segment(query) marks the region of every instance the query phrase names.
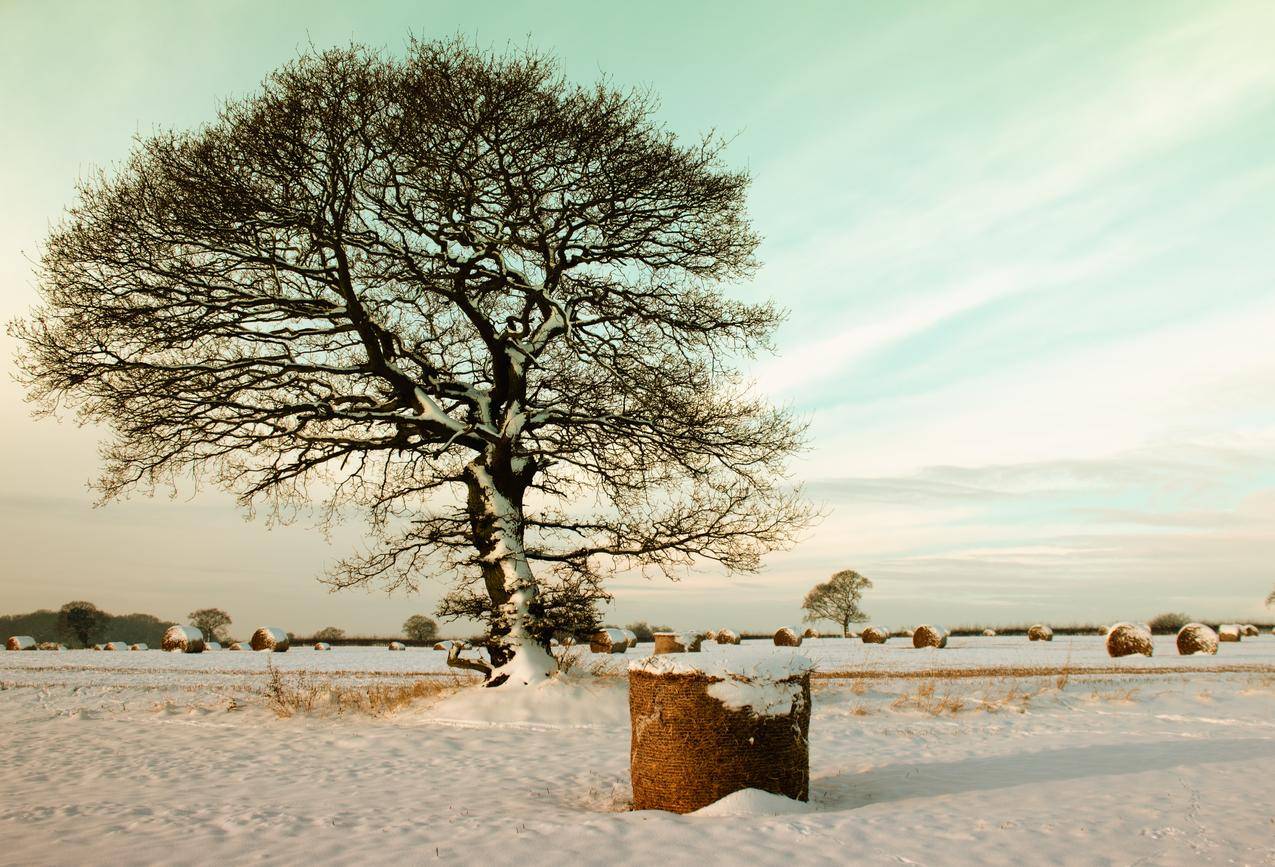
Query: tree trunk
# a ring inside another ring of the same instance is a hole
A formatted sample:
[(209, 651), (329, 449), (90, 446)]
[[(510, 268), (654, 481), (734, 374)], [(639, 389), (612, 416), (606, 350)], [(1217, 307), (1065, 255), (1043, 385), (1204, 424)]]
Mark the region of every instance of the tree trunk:
[(495, 614), (491, 625), (492, 643), (490, 649), (492, 664), (488, 686), (525, 685), (540, 682), (557, 667), (548, 649), (535, 640), (528, 627), (538, 588), (525, 553), (523, 535), (522, 500), (525, 484), (507, 469), (494, 468), (487, 460), (477, 459), (466, 467), (465, 474), (469, 487), (470, 518), (484, 580)]

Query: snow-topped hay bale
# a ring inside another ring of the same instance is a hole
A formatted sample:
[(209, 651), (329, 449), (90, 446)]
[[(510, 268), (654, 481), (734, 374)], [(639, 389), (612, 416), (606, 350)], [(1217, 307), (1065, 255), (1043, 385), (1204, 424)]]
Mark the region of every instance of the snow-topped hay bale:
[(283, 630), (273, 627), (261, 627), (256, 630), (251, 637), (250, 644), (254, 651), (268, 650), (274, 652), (285, 652), (289, 649), (290, 643), (287, 633)]
[(65, 645), (55, 642), (42, 642), (38, 644), (36, 649), (42, 651), (62, 651), (67, 649)]
[(773, 642), (775, 646), (799, 647), (802, 643), (802, 636), (798, 634), (794, 628), (790, 627), (782, 627), (774, 633)]
[(102, 644), (95, 644), (91, 646), (91, 650), (96, 651), (102, 651), (104, 648)]
[(1034, 624), (1028, 630), (1027, 635), (1030, 641), (1052, 641), (1053, 637), (1053, 631), (1049, 626), (1042, 624)]
[(595, 631), (590, 637), (590, 650), (595, 653), (622, 654), (628, 649), (628, 640), (622, 629), (606, 628)]
[(982, 635), (985, 637), (996, 637), (997, 633), (996, 630), (988, 628), (988, 629), (983, 630)]
[(433, 650), (440, 651), (448, 651), (453, 642), (450, 640), (442, 640), (435, 643), (432, 647)]
[(703, 632), (702, 634), (703, 640), (708, 641), (716, 641), (717, 636), (717, 632), (711, 629)]
[(1218, 629), (1219, 642), (1240, 642), (1242, 633), (1241, 627), (1236, 624), (1221, 624)]
[(202, 632), (194, 627), (182, 625), (173, 625), (167, 629), (161, 641), (161, 649), (167, 651), (189, 653), (200, 653), (204, 651), (206, 646)]
[(807, 627), (802, 633), (803, 639), (814, 639), (819, 637), (819, 632), (812, 627)]
[(944, 627), (924, 624), (917, 627), (913, 632), (912, 641), (914, 648), (923, 648), (927, 647), (938, 648), (945, 648), (947, 644), (949, 633)]
[(889, 630), (875, 625), (871, 625), (864, 628), (861, 632), (860, 637), (863, 643), (868, 644), (882, 644), (886, 643), (890, 636)]
[(1149, 657), (1153, 655), (1152, 633), (1141, 624), (1124, 622), (1113, 625), (1106, 636), (1106, 648), (1110, 657), (1121, 657), (1137, 654), (1141, 654)]
[(804, 801), (808, 799), (809, 778), (810, 662), (800, 656), (768, 653), (750, 665), (730, 667), (733, 656), (717, 655), (703, 657), (704, 667), (689, 664), (680, 656), (654, 656), (630, 664), (629, 691), (631, 722), (631, 776), (634, 808), (690, 813), (736, 791), (753, 788)]
[(103, 650), (120, 652), (127, 651), (131, 649), (130, 643), (122, 641), (112, 641), (107, 643), (103, 646)]
[(398, 641), (391, 641), (387, 646), (388, 651), (405, 651), (407, 646), (403, 643)]
[(209, 641), (205, 643), (205, 649), (208, 651), (219, 651), (223, 649), (221, 643), (214, 641)]
[(696, 633), (655, 632), (654, 637), (654, 654), (658, 655), (662, 654), (696, 652), (700, 652), (702, 643), (702, 636)]
[(145, 651), (149, 650), (149, 646), (145, 643), (135, 643), (129, 646), (129, 651)]
[(1199, 623), (1190, 623), (1185, 625), (1179, 630), (1176, 640), (1179, 655), (1210, 654), (1216, 654), (1218, 647), (1218, 635), (1209, 626)]
[(910, 638), (914, 637), (914, 630), (910, 628), (905, 628), (894, 634), (896, 634), (902, 637)]
[(22, 636), (10, 636), (6, 642), (6, 650), (11, 651), (36, 650), (37, 643), (32, 636), (20, 635)]
[(248, 650), (251, 648), (240, 642), (233, 642), (228, 646), (227, 650), (239, 652)]
[(1256, 625), (1252, 624), (1243, 624), (1241, 628), (1242, 635), (1246, 637), (1255, 637), (1260, 636), (1260, 631)]
[(330, 651), (332, 647), (328, 643), (320, 641), (313, 644), (313, 650), (318, 651)]
[(717, 631), (715, 640), (718, 645), (739, 645), (741, 640), (739, 635), (730, 629), (723, 629)]
[(623, 629), (621, 630), (625, 637), (627, 642), (627, 648), (631, 649), (637, 646), (638, 640), (636, 633), (628, 629)]

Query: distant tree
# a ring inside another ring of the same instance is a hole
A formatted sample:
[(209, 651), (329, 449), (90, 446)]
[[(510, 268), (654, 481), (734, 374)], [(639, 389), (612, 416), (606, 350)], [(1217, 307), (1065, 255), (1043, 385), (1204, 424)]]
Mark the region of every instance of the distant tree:
[(436, 637), (438, 629), (436, 621), (428, 616), (417, 614), (408, 618), (403, 625), (403, 633), (408, 639), (416, 641), (430, 641)]
[(805, 621), (829, 620), (841, 626), (844, 636), (848, 635), (850, 623), (868, 620), (868, 615), (858, 607), (863, 591), (873, 586), (871, 581), (853, 570), (844, 570), (834, 574), (828, 581), (817, 585), (808, 592), (801, 606), (806, 612)]
[(93, 603), (85, 601), (71, 601), (62, 606), (58, 614), (58, 630), (63, 636), (76, 641), (83, 647), (88, 647), (93, 643), (93, 639), (99, 637), (110, 616), (96, 607)]
[(1153, 617), (1148, 623), (1153, 632), (1176, 632), (1192, 620), (1188, 614), (1177, 612), (1166, 612)]
[(327, 626), (317, 631), (313, 634), (313, 638), (320, 641), (324, 641), (339, 640), (345, 638), (345, 630), (334, 626)]
[(767, 350), (784, 313), (774, 304), (733, 299), (726, 288), (754, 274), (759, 240), (747, 217), (748, 174), (725, 164), (725, 141), (711, 134), (684, 143), (658, 121), (656, 101), (643, 91), (570, 83), (554, 59), (531, 51), (481, 52), (458, 40), (412, 43), (401, 58), (362, 48), (308, 52), (191, 132), (163, 131), (141, 139), (118, 171), (91, 175), (45, 245), (37, 280), (43, 304), (11, 329), (21, 346), (19, 365), (38, 412), (69, 407), (110, 432), (98, 489), (104, 501), (200, 475), (287, 521), (323, 491), (320, 512), (331, 522), (357, 508), (369, 521), (368, 550), (338, 564), (327, 579), (337, 588), (377, 583), (410, 590), (441, 566), (467, 584), (449, 609), (477, 612), (488, 629), (489, 684), (538, 678), (555, 670), (546, 615), (584, 624), (591, 599), (567, 602), (537, 574), (561, 566), (584, 572), (651, 571), (676, 577), (693, 564), (716, 561), (732, 571), (756, 571), (764, 553), (791, 545), (812, 511), (786, 479), (786, 461), (801, 447), (805, 425), (787, 410), (770, 405), (737, 374), (740, 360)]
[(207, 608), (195, 610), (189, 613), (188, 618), (190, 625), (200, 630), (208, 641), (221, 641), (225, 636), (225, 630), (232, 622), (231, 617), (224, 610), (217, 608)]
[(1275, 606), (1275, 589), (1273, 589), (1266, 599), (1266, 604), (1268, 607)]

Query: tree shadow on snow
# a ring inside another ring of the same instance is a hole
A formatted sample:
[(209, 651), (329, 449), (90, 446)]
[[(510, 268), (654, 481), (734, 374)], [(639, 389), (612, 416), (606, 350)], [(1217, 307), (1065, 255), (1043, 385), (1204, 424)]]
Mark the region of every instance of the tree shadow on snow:
[(849, 772), (811, 780), (811, 800), (825, 810), (853, 809), (871, 804), (1008, 788), (1016, 786), (1099, 777), (1116, 776), (1181, 767), (1275, 757), (1275, 741), (1257, 738), (1191, 741), (1174, 740), (1135, 744), (1098, 745), (941, 762), (897, 763), (862, 772)]

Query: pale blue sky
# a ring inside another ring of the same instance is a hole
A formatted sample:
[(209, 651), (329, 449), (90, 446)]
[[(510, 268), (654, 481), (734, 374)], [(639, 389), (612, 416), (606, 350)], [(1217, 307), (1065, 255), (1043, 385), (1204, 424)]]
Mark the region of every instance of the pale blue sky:
[[(1143, 618), (1171, 608), (1202, 616), (1262, 616), (1261, 601), (1275, 580), (1275, 290), (1275, 61), (1269, 48), (1275, 6), (1263, 3), (1027, 3), (863, 4), (329, 3), (0, 3), (0, 316), (11, 319), (35, 301), (29, 261), (81, 173), (124, 157), (134, 132), (195, 125), (309, 42), (321, 47), (355, 40), (399, 51), (409, 31), (427, 37), (464, 33), (482, 45), (529, 44), (558, 52), (572, 78), (650, 86), (671, 128), (691, 135), (712, 126), (734, 136), (728, 158), (753, 171), (752, 214), (764, 237), (762, 274), (740, 294), (775, 297), (792, 310), (775, 358), (757, 364), (758, 385), (810, 417), (815, 441), (797, 469), (830, 514), (795, 551), (771, 558), (760, 576), (691, 575), (679, 584), (618, 581), (614, 620), (653, 619), (683, 626), (765, 627), (796, 619), (803, 590), (839, 568), (855, 568), (877, 580), (866, 607), (883, 622)], [(10, 554), (0, 571), (0, 610), (24, 610), (85, 596), (112, 610), (145, 610), (176, 618), (197, 605), (226, 606), (241, 626), (270, 621), (302, 631), (330, 623), (361, 631), (390, 631), (410, 612), (432, 608), (437, 586), (415, 599), (326, 594), (313, 578), (356, 537), (353, 529), (328, 544), (305, 526), (272, 530), (243, 521), (219, 494), (90, 509), (82, 483), (94, 473), (96, 432), (28, 419), (16, 385), (0, 382), (0, 542)], [(0, 338), (6, 368), (14, 347)]]

